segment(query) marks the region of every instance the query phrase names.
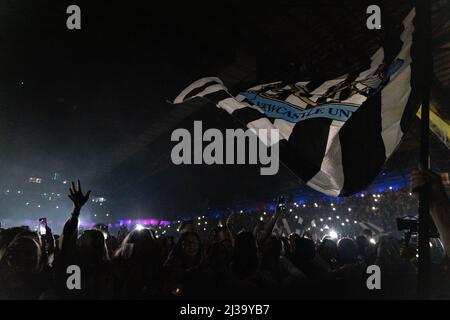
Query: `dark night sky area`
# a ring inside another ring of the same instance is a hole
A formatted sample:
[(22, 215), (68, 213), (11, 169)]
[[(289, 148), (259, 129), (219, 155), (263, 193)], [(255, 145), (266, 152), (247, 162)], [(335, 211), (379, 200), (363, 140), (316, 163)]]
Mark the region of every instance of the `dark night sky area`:
[(82, 31), (70, 31), (65, 28), (65, 4), (55, 5), (55, 1), (41, 1), (39, 3), (9, 1), (1, 19), (2, 33), (6, 38), (6, 42), (2, 41), (3, 63), (1, 76), (2, 116), (1, 137), (6, 141), (5, 160), (0, 165), (9, 167), (13, 163), (17, 171), (30, 170), (36, 174), (44, 174), (49, 168), (55, 171), (76, 172), (87, 166), (96, 166), (95, 155), (107, 150), (112, 144), (132, 138), (168, 108), (173, 107), (164, 103), (165, 99), (187, 83), (204, 72), (213, 71), (207, 60), (213, 58), (216, 66), (228, 58), (225, 52), (205, 43), (201, 48), (187, 40), (191, 30), (185, 30), (184, 25), (194, 26), (176, 10), (169, 18), (152, 8), (107, 4), (94, 6), (88, 2), (79, 4), (82, 9)]
[[(56, 171), (69, 179), (79, 177), (103, 195), (119, 199), (115, 204), (119, 207), (142, 212), (151, 208), (165, 212), (169, 203), (173, 209), (183, 209), (183, 201), (197, 201), (204, 208), (205, 198), (220, 194), (220, 189), (206, 195), (202, 193), (202, 185), (192, 198), (193, 187), (178, 191), (176, 185), (193, 183), (182, 180), (185, 175), (190, 177), (210, 175), (209, 169), (187, 169), (172, 168), (150, 178), (147, 158), (160, 151), (167, 155), (169, 138), (168, 133), (158, 139), (160, 144), (148, 146), (143, 145), (125, 158), (126, 162), (113, 159), (123, 146), (134, 143), (146, 129), (176, 107), (164, 102), (198, 77), (216, 74), (234, 60), (236, 49), (233, 45), (236, 29), (233, 25), (233, 8), (220, 1), (212, 3), (159, 3), (157, 7), (144, 2), (120, 3), (93, 1), (76, 1), (82, 11), (82, 31), (71, 31), (66, 28), (66, 7), (73, 2), (42, 0), (38, 2), (26, 1), (2, 1), (0, 5), (0, 27), (2, 59), (0, 77), (0, 143), (3, 149), (0, 160), (1, 182), (8, 184), (24, 180), (31, 176), (48, 176)], [(206, 185), (219, 184), (213, 177)], [(165, 158), (162, 166), (167, 169), (169, 159)]]

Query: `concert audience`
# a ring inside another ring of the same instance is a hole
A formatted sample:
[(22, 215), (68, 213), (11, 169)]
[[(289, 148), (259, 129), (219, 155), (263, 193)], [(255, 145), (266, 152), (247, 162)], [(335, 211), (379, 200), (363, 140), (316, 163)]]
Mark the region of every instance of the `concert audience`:
[[(48, 227), (45, 237), (24, 227), (2, 229), (0, 235), (0, 299), (135, 299), (236, 298), (266, 298), (277, 299), (294, 298), (383, 299), (396, 298), (405, 299), (416, 298), (416, 285), (417, 261), (415, 244), (408, 240), (396, 238), (392, 222), (387, 224), (379, 212), (363, 206), (353, 207), (348, 217), (367, 215), (367, 220), (382, 226), (383, 231), (375, 244), (373, 231), (368, 230), (352, 235), (342, 235), (338, 238), (327, 236), (319, 239), (310, 232), (285, 234), (273, 232), (277, 222), (286, 210), (277, 204), (275, 210), (266, 222), (252, 216), (253, 225), (238, 229), (236, 214), (231, 214), (225, 224), (213, 227), (206, 239), (201, 236), (195, 221), (185, 221), (179, 226), (178, 240), (170, 236), (156, 235), (156, 231), (141, 226), (130, 231), (125, 227), (120, 227), (117, 237), (97, 228), (86, 230), (79, 234), (78, 223), (84, 204), (88, 201), (90, 192), (83, 193), (79, 180), (70, 187), (69, 197), (73, 203), (73, 209), (60, 237), (56, 237)], [(431, 204), (431, 214), (440, 236), (447, 257), (433, 264), (431, 298), (450, 298), (450, 275), (448, 257), (450, 250), (450, 222), (449, 201), (439, 177), (430, 171), (420, 169), (412, 173), (412, 191), (416, 192), (423, 188), (429, 188)], [(383, 197), (394, 217), (408, 209), (410, 201), (403, 201), (404, 193), (392, 191)], [(381, 290), (369, 290), (366, 281), (369, 276), (366, 271), (369, 265), (378, 265), (381, 271)], [(71, 286), (77, 281), (73, 266), (80, 267), (80, 286)], [(328, 211), (319, 212), (314, 219), (326, 218)]]

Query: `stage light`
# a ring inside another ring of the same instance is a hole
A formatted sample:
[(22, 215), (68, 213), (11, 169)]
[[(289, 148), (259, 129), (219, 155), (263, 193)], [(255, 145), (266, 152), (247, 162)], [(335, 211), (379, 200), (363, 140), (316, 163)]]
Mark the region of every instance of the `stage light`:
[(365, 195), (363, 194), (361, 194), (362, 199)]
[(144, 229), (144, 226), (141, 224), (137, 224), (135, 228), (136, 230), (140, 231)]
[(374, 238), (370, 238), (369, 242), (370, 240), (370, 243), (375, 244), (376, 244), (376, 242)]
[(295, 219), (298, 219), (298, 216), (295, 216)]
[(201, 224), (199, 221), (198, 225), (200, 226)]
[(317, 202), (316, 204), (315, 202), (314, 205), (317, 209), (318, 205)]
[(40, 205), (36, 206), (39, 208), (42, 206)]
[(266, 215), (266, 212), (263, 212), (263, 215)]
[(340, 224), (343, 226), (345, 226), (345, 223), (343, 222)]
[(394, 188), (391, 186), (389, 186), (389, 190), (392, 190)]
[(323, 228), (321, 228), (320, 231), (323, 232)]
[(320, 221), (323, 222), (323, 218), (320, 218)]
[[(207, 225), (208, 222), (206, 220), (204, 224)], [(169, 227), (170, 227), (170, 226), (169, 225)]]
[(30, 203), (28, 202), (26, 203), (27, 207)]
[(201, 217), (198, 217), (198, 220), (201, 220)]
[(243, 210), (240, 210), (240, 213), (243, 213)]
[(289, 209), (289, 212), (292, 212), (293, 210), (294, 209)]
[(348, 223), (349, 221), (349, 219), (344, 220)]
[(354, 224), (357, 224), (357, 221), (355, 219)]
[(350, 208), (348, 208), (348, 211), (351, 212), (353, 210)]
[(337, 239), (338, 237), (338, 235), (336, 231), (331, 229), (329, 233), (330, 234), (328, 234), (331, 239)]
[(375, 202), (378, 202), (378, 199), (374, 199)]
[(376, 210), (376, 207), (372, 207), (372, 210)]
[(107, 218), (109, 215), (107, 212), (106, 214)]
[(261, 221), (263, 221), (263, 217), (261, 215), (260, 220)]
[(97, 217), (97, 214), (94, 214), (94, 217)]
[(335, 205), (333, 203), (329, 204), (333, 207)]
[(409, 196), (412, 196), (412, 193), (410, 191)]
[(340, 216), (336, 216), (336, 219), (340, 219)]
[(306, 207), (306, 204), (303, 204), (303, 207)]
[(328, 217), (328, 220), (332, 220), (332, 217)]
[(59, 206), (56, 206), (56, 209), (59, 209)]
[(336, 211), (336, 208), (332, 207), (334, 208), (331, 210)]

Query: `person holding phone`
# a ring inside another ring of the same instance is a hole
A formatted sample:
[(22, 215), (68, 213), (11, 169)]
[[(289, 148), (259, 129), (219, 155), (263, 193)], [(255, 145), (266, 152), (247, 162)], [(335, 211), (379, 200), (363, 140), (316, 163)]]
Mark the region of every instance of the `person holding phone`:
[(276, 198), (276, 202), (275, 211), (269, 221), (267, 222), (262, 230), (256, 233), (256, 238), (258, 246), (262, 246), (265, 241), (269, 238), (277, 221), (282, 214), (286, 211), (286, 201), (284, 196), (279, 196)]

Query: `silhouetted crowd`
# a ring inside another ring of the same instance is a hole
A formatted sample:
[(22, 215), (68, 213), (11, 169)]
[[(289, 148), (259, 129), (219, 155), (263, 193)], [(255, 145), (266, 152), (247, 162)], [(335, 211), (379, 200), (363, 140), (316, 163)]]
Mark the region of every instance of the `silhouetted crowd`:
[[(201, 235), (196, 221), (185, 221), (178, 227), (178, 237), (158, 235), (154, 229), (139, 226), (129, 229), (125, 226), (121, 227), (116, 235), (95, 228), (79, 232), (78, 224), (83, 205), (88, 201), (90, 192), (83, 194), (79, 180), (70, 187), (69, 196), (74, 204), (74, 208), (60, 236), (53, 235), (50, 228), (46, 226), (46, 232), (35, 232), (23, 226), (0, 230), (0, 299), (286, 299), (392, 299), (412, 299), (417, 297), (417, 246), (408, 239), (398, 239), (387, 233), (378, 236), (375, 243), (372, 231), (366, 229), (354, 236), (341, 236), (337, 238), (327, 235), (320, 239), (315, 239), (306, 233), (301, 235), (294, 232), (286, 236), (274, 232), (274, 227), (286, 210), (279, 206), (264, 221), (260, 221), (251, 228), (237, 229), (236, 214), (231, 214), (224, 224), (214, 226), (206, 237)], [(443, 240), (434, 239), (430, 244), (432, 250), (441, 250), (442, 258), (432, 264), (430, 285), (433, 298), (450, 298), (450, 276), (448, 258), (447, 234), (448, 220), (436, 219), (436, 213), (431, 213)], [(448, 198), (432, 198), (431, 209), (444, 214), (448, 213)], [(371, 264), (380, 268), (380, 278), (375, 280), (370, 269)], [(424, 176), (416, 176), (412, 186), (418, 189), (425, 180)], [(401, 202), (392, 204), (393, 208), (401, 206)], [(367, 215), (374, 211), (367, 208)]]

